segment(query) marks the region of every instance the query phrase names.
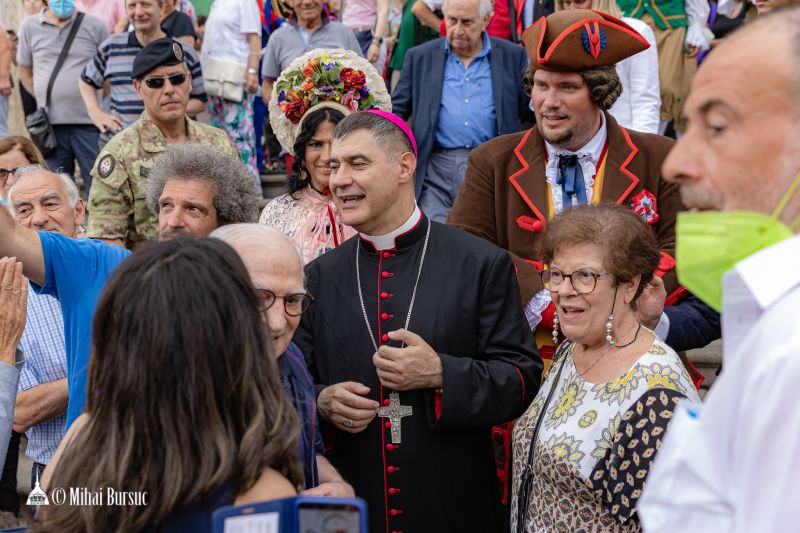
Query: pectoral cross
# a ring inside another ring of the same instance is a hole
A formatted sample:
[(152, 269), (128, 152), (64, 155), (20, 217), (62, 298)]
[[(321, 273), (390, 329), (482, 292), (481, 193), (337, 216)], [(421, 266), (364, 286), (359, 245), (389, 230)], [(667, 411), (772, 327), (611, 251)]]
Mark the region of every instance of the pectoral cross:
[(378, 416), (384, 418), (388, 418), (391, 426), (391, 440), (392, 444), (401, 444), (401, 418), (413, 415), (413, 410), (412, 406), (405, 406), (401, 405), (398, 392), (390, 392), (390, 402), (388, 406), (379, 408), (378, 412)]

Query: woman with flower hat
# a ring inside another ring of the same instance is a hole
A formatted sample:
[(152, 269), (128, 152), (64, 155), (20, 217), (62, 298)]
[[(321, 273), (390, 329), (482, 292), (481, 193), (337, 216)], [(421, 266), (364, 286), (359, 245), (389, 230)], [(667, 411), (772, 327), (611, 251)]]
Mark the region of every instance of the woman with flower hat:
[(355, 234), (354, 230), (341, 223), (328, 186), (330, 171), (328, 160), (331, 138), (335, 125), (347, 115), (353, 112), (373, 108), (391, 111), (390, 97), (381, 77), (372, 65), (352, 51), (318, 49), (297, 58), (277, 79), (269, 104), (270, 122), (282, 147), (296, 157), (289, 185), (290, 192), (271, 201), (261, 213), (260, 223), (274, 227), (288, 236), (298, 245), (307, 263)]

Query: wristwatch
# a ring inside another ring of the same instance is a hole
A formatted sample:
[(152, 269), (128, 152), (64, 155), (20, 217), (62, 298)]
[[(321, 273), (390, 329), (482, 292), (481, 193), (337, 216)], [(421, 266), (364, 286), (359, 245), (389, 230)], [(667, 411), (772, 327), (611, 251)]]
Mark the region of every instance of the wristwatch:
[(247, 69), (247, 74), (257, 74), (258, 72), (258, 70), (254, 68), (251, 67)]
[(383, 40), (383, 38), (379, 36), (374, 36), (372, 40), (372, 44), (376, 44), (380, 46), (382, 44)]

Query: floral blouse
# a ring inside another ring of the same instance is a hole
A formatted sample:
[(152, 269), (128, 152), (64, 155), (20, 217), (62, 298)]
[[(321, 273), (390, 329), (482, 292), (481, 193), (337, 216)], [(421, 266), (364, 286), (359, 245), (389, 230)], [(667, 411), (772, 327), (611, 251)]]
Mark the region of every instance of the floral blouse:
[(355, 230), (342, 224), (330, 194), (322, 195), (309, 186), (292, 194), (285, 194), (274, 199), (267, 204), (261, 214), (259, 222), (277, 229), (292, 239), (300, 249), (306, 264), (356, 234)]
[[(526, 532), (560, 531), (583, 532), (595, 531), (624, 532), (641, 530), (635, 508), (646, 478), (676, 404), (682, 398), (699, 399), (693, 384), (677, 354), (658, 338), (624, 375), (604, 383), (596, 384), (585, 381), (576, 369), (572, 358), (575, 342), (567, 340), (559, 347), (552, 365), (536, 398), (515, 426), (512, 439), (514, 467), (511, 508), (512, 531), (516, 531), (517, 499), (524, 464), (528, 461), (529, 446), (539, 414), (551, 388), (557, 387), (544, 414), (534, 452), (532, 489), (526, 515)], [(563, 366), (558, 384), (553, 383), (559, 366)]]

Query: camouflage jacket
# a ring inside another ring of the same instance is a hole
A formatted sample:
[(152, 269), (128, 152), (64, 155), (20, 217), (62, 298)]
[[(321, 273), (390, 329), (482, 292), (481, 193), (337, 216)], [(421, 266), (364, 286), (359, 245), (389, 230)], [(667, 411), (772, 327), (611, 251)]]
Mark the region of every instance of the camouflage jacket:
[[(148, 209), (145, 198), (147, 175), (157, 156), (166, 149), (167, 140), (145, 111), (138, 120), (112, 138), (100, 153), (91, 172), (93, 181), (89, 196), (89, 221), (87, 231), (88, 238), (121, 239), (127, 247), (145, 239), (156, 239), (158, 235), (157, 216)], [(215, 147), (237, 158), (240, 156), (224, 131), (187, 118), (188, 141)]]

